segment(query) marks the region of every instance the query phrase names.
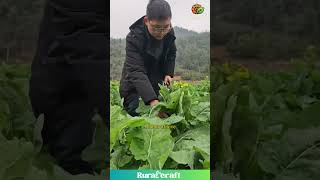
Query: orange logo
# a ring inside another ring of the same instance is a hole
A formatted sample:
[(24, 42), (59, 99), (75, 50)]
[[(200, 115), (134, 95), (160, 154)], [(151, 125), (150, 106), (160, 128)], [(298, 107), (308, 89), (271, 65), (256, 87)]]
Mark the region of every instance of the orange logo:
[(194, 4), (191, 9), (193, 14), (202, 14), (204, 11), (204, 7), (203, 7), (199, 4)]

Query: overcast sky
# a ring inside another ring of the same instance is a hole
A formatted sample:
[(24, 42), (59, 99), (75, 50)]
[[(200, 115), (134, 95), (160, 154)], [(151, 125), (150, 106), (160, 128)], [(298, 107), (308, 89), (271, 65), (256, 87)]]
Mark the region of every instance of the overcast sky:
[[(210, 31), (210, 0), (167, 0), (171, 7), (172, 13), (172, 25), (181, 27), (199, 32)], [(129, 31), (129, 26), (141, 17), (146, 14), (146, 7), (149, 0), (111, 0), (110, 4), (111, 9), (110, 16), (110, 33), (111, 37), (116, 38), (125, 38), (125, 37)], [(191, 7), (196, 3), (201, 4), (205, 9), (204, 13), (196, 15), (191, 12)]]

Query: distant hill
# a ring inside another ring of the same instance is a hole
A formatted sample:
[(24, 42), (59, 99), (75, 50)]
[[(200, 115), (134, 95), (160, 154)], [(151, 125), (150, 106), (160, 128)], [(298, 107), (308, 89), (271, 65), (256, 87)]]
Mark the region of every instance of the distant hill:
[(178, 37), (186, 37), (195, 36), (199, 34), (199, 33), (196, 32), (191, 30), (186, 29), (176, 26), (174, 27), (175, 35)]

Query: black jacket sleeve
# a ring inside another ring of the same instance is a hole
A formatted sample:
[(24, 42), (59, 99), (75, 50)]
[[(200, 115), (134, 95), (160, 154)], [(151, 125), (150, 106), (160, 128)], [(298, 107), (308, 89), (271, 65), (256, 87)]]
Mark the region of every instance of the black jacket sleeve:
[(166, 63), (165, 64), (165, 75), (168, 75), (172, 77), (174, 76), (175, 63), (176, 55), (176, 51), (177, 51), (176, 47), (175, 42), (173, 42), (169, 50)]
[(137, 91), (139, 96), (141, 96), (145, 104), (149, 104), (151, 100), (153, 100), (158, 99), (156, 94), (148, 77), (143, 58), (141, 54), (141, 42), (143, 42), (136, 37), (131, 31), (127, 36), (126, 39), (126, 60), (125, 64), (127, 72), (129, 82), (134, 86)]

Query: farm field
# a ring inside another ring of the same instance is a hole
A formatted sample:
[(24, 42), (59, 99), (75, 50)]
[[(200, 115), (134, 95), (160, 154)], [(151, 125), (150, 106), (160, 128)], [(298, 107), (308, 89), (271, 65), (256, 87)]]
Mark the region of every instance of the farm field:
[[(111, 109), (110, 118), (110, 137), (111, 169), (210, 169), (210, 124), (209, 120), (210, 116), (209, 80), (204, 80), (194, 84), (176, 81), (171, 87), (161, 86), (160, 93), (160, 103), (153, 107), (147, 106), (140, 100), (140, 104), (137, 112), (141, 115), (136, 117), (132, 117), (123, 110), (122, 103), (119, 94), (119, 81), (112, 81), (110, 85), (111, 89), (110, 94), (110, 105)], [(161, 119), (156, 115), (160, 112), (166, 112), (170, 117)]]
[(95, 165), (96, 172), (96, 176), (86, 175), (80, 175), (74, 176), (66, 172), (56, 164), (56, 162), (45, 152), (45, 146), (42, 150), (42, 142), (41, 133), (43, 122), (43, 115), (36, 119), (33, 116), (28, 96), (28, 86), (30, 74), (30, 65), (10, 65), (2, 64), (0, 67), (0, 151), (1, 155), (0, 162), (0, 180), (22, 179), (29, 180), (66, 180), (81, 179), (85, 180), (90, 179), (107, 179), (105, 159), (106, 155), (105, 148), (106, 132), (106, 126), (97, 115), (93, 120), (97, 121), (94, 141), (94, 143), (87, 148), (83, 154), (83, 158)]
[(242, 66), (228, 63), (221, 65), (216, 65), (211, 68), (211, 88), (212, 92), (211, 101), (211, 113), (212, 127), (211, 132), (213, 156), (215, 167), (212, 168), (215, 179), (237, 180), (255, 180), (259, 179), (264, 180), (299, 180), (303, 179), (314, 180), (319, 178), (320, 146), (320, 70), (317, 64), (319, 58), (311, 51), (303, 58), (292, 60), (291, 68), (282, 72), (264, 72), (266, 73), (253, 72)]
[[(211, 81), (205, 80), (196, 83), (186, 82), (176, 82), (169, 88), (162, 86), (161, 91), (162, 102), (152, 109), (142, 103), (138, 109), (142, 115), (138, 117), (130, 117), (122, 110), (121, 101), (118, 92), (119, 82), (115, 81), (110, 82), (111, 110), (110, 148), (111, 158), (110, 163), (111, 169), (210, 169), (210, 155), (215, 166), (211, 168), (216, 178), (225, 179), (264, 179), (268, 180), (303, 179), (307, 177), (312, 180), (320, 176), (318, 170), (320, 139), (320, 71), (315, 62), (319, 60), (316, 56), (310, 55), (292, 62), (292, 68), (282, 72), (253, 72), (244, 67), (233, 64), (216, 65), (211, 68)], [(97, 176), (72, 176), (60, 169), (46, 153), (40, 151), (42, 146), (40, 133), (42, 126), (42, 116), (37, 120), (32, 115), (27, 95), (29, 71), (29, 65), (0, 65), (0, 151), (2, 155), (0, 162), (0, 179), (9, 179), (23, 177), (31, 179), (72, 179), (76, 178), (91, 179), (105, 178), (105, 160), (104, 147), (106, 128), (104, 123), (96, 116), (97, 126), (95, 136), (95, 143), (89, 147), (84, 154), (84, 158), (96, 165)], [(172, 116), (165, 119), (156, 118), (156, 113), (163, 110)], [(213, 142), (211, 145), (212, 155), (210, 151), (209, 139)]]

